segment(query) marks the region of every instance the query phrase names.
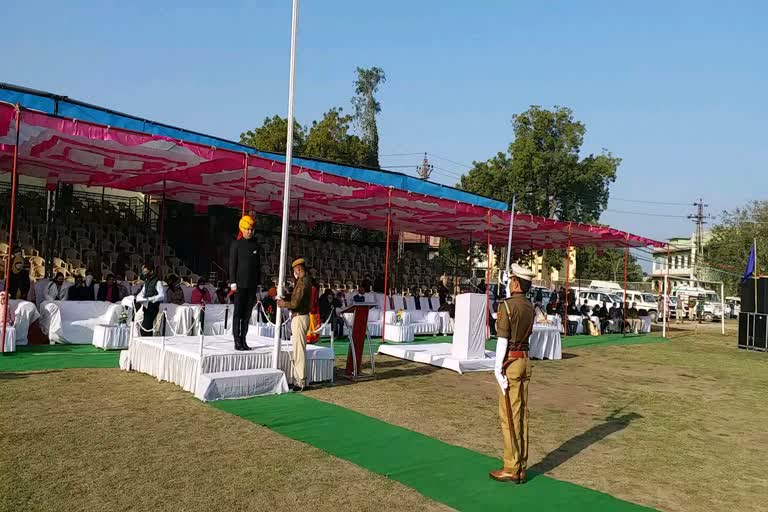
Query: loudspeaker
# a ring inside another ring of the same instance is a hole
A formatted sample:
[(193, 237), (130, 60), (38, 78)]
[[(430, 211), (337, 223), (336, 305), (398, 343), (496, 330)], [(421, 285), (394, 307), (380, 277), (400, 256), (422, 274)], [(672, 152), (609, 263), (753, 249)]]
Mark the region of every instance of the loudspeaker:
[[(755, 312), (768, 315), (768, 278), (763, 277), (756, 280), (751, 278), (741, 285), (741, 311), (746, 312)], [(757, 283), (757, 296), (758, 302), (757, 307), (757, 311), (755, 311), (755, 286)]]
[(739, 348), (747, 348), (759, 350), (768, 350), (768, 315), (764, 314), (760, 314), (740, 313), (738, 325), (738, 339), (737, 343)]

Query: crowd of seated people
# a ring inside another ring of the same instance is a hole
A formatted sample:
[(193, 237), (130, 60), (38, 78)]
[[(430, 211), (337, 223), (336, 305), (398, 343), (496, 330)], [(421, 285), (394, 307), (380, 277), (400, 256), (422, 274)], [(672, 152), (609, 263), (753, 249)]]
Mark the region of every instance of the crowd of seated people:
[(542, 305), (541, 301), (534, 298), (534, 309), (539, 322), (544, 323), (556, 316), (561, 319), (565, 317), (565, 331), (567, 335), (575, 335), (579, 330), (580, 322), (582, 327), (582, 333), (596, 336), (609, 333), (640, 332), (643, 324), (644, 318), (649, 316), (648, 310), (638, 308), (634, 302), (627, 309), (625, 318), (624, 308), (623, 304), (614, 302), (609, 309), (607, 302), (603, 302), (601, 306), (590, 306), (587, 299), (579, 306), (574, 292), (569, 290), (566, 301), (566, 292), (562, 289), (552, 294), (546, 306)]

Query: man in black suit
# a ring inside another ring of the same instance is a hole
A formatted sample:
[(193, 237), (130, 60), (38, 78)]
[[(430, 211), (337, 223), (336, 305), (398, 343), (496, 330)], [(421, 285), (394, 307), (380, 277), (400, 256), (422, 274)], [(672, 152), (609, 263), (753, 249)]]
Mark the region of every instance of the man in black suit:
[(246, 340), (251, 314), (256, 301), (257, 287), (261, 280), (260, 271), (261, 267), (260, 250), (259, 244), (253, 236), (254, 220), (250, 215), (244, 215), (239, 222), (240, 236), (231, 244), (229, 263), (229, 276), (234, 294), (233, 333), (235, 349), (239, 351), (250, 350)]

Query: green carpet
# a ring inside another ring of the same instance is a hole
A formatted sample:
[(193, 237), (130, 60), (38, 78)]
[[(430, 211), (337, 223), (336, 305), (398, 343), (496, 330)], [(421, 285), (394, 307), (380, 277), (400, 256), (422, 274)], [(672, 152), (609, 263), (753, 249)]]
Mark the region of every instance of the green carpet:
[(293, 439), (306, 443), (375, 473), (381, 474), (416, 490), (425, 496), (459, 510), (487, 512), (493, 510), (559, 511), (638, 511), (651, 509), (619, 500), (609, 495), (540, 475), (531, 475), (530, 481), (524, 485), (502, 484), (489, 479), (488, 472), (499, 467), (499, 460), (467, 449), (450, 445), (429, 437), (355, 412), (341, 407), (296, 394), (287, 394), (259, 398), (213, 402), (212, 406), (236, 415)]
[(119, 351), (104, 351), (91, 345), (37, 345), (33, 346), (19, 346), (15, 354), (0, 356), (0, 371), (31, 371), (73, 368), (117, 368), (119, 364)]

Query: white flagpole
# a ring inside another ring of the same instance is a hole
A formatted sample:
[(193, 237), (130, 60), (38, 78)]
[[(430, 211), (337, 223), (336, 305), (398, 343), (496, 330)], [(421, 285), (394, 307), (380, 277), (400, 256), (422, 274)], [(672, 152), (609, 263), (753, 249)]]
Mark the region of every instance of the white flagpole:
[[(292, 7), (292, 16), (289, 85), (287, 131), (287, 138), (284, 185), (282, 221), (278, 285), (278, 297), (284, 297), (285, 272), (287, 264), (287, 245), (290, 208), (290, 192), (293, 138), (294, 118), (294, 100), (295, 66), (296, 46), (298, 19), (298, 0), (293, 0)], [(281, 347), (281, 327), (282, 323), (281, 308), (278, 307), (276, 313), (274, 344), (272, 367), (275, 369), (279, 368), (279, 359)]]
[(508, 237), (507, 251), (506, 258), (506, 267), (505, 269), (507, 277), (509, 275), (509, 271), (511, 259), (511, 253), (512, 239), (514, 220), (516, 200), (516, 196), (513, 196), (511, 210), (511, 216)]

